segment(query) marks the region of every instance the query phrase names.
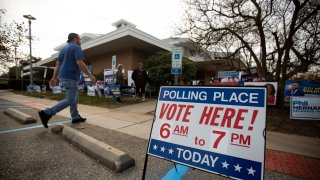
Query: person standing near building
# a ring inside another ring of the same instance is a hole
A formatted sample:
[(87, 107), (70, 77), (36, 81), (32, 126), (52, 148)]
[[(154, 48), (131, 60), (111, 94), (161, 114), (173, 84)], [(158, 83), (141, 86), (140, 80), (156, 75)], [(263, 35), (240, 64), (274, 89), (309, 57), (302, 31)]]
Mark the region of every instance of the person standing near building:
[(121, 100), (121, 94), (123, 86), (125, 86), (126, 82), (126, 80), (123, 72), (123, 68), (124, 68), (123, 64), (118, 64), (116, 75), (116, 83), (114, 84), (119, 85), (120, 85), (120, 94), (118, 98), (117, 96), (117, 102), (119, 102), (120, 104)]
[(78, 86), (80, 78), (80, 69), (91, 79), (93, 85), (96, 83), (96, 79), (88, 70), (86, 65), (84, 61), (85, 59), (81, 47), (81, 40), (79, 35), (75, 33), (69, 33), (68, 38), (67, 44), (60, 52), (54, 70), (53, 76), (50, 82), (50, 85), (53, 86), (57, 85), (58, 81), (65, 87), (66, 91), (66, 95), (65, 99), (59, 102), (52, 107), (38, 112), (39, 116), (44, 127), (48, 128), (47, 124), (50, 118), (62, 110), (70, 106), (70, 111), (72, 123), (83, 122), (87, 119), (80, 116), (77, 107), (79, 97), (79, 93)]
[(142, 101), (145, 101), (145, 87), (146, 85), (149, 81), (148, 75), (147, 74), (143, 67), (143, 65), (144, 64), (140, 63), (138, 64), (138, 68), (134, 70), (132, 74), (132, 78), (135, 84), (136, 88), (136, 96), (137, 96), (141, 94), (142, 96)]

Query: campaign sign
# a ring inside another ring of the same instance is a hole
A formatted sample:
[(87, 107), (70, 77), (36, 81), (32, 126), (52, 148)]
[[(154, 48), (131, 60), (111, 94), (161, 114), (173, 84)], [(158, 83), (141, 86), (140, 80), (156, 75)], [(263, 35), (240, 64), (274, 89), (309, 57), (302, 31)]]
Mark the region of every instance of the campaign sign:
[(276, 105), (276, 101), (278, 88), (278, 83), (276, 82), (244, 82), (244, 86), (266, 86), (267, 88), (267, 105)]
[(88, 86), (87, 89), (87, 96), (95, 96), (95, 86)]
[(52, 88), (53, 94), (61, 94), (62, 93), (62, 89), (61, 86), (53, 86)]
[(237, 71), (220, 71), (218, 72), (218, 76), (219, 78), (232, 77), (237, 77), (239, 81), (241, 78), (241, 73)]
[(104, 93), (106, 97), (111, 96), (115, 97), (119, 97), (121, 93), (120, 90), (120, 85), (115, 85), (109, 84), (111, 85), (107, 84), (104, 89)]
[(221, 78), (221, 85), (230, 86), (237, 86), (239, 85), (239, 81), (241, 78), (241, 73), (237, 71), (219, 71), (218, 73), (218, 77)]
[(114, 80), (114, 74), (112, 70), (108, 69), (104, 69), (104, 83), (107, 84), (113, 84)]
[(290, 118), (293, 119), (301, 119), (316, 120), (320, 120), (320, 98), (312, 97), (299, 97), (293, 96), (291, 97), (290, 114)]
[(266, 106), (267, 104), (265, 87), (205, 87), (183, 86), (165, 86), (160, 89), (150, 140), (147, 153), (154, 156), (165, 159), (209, 172), (223, 175), (237, 179), (263, 179), (264, 171), (265, 147), (265, 141), (264, 132), (266, 124)]

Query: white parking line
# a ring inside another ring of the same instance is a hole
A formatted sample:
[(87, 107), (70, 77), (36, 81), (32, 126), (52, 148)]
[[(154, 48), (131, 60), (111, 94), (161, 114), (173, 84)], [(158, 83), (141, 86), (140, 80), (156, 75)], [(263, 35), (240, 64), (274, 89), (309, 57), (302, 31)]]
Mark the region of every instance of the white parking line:
[(32, 109), (32, 108), (28, 106), (22, 106), (24, 105), (20, 106), (0, 106), (0, 109), (12, 108), (17, 109)]
[[(0, 134), (14, 133), (15, 132), (27, 130), (31, 129), (40, 128), (44, 128), (43, 125), (37, 125), (35, 126), (31, 126), (23, 128), (14, 129), (10, 130), (4, 130), (0, 131)], [(61, 125), (65, 123), (71, 122), (71, 120), (66, 121), (59, 122), (48, 124), (48, 126), (57, 125)]]

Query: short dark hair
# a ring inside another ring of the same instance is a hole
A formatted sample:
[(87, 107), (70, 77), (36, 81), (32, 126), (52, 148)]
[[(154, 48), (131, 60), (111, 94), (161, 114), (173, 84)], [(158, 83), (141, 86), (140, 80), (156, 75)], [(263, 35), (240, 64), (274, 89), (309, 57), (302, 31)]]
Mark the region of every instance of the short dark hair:
[(70, 43), (74, 38), (78, 38), (79, 35), (76, 33), (69, 33), (67, 43)]

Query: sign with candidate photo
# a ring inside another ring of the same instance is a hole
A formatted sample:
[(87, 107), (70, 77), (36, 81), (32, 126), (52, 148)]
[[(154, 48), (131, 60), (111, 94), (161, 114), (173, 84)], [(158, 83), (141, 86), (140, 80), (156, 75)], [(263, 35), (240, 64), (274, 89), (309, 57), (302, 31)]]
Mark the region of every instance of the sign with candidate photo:
[(160, 89), (152, 130), (147, 153), (154, 156), (209, 172), (226, 176), (237, 179), (263, 179), (264, 170), (265, 148), (265, 141), (264, 132), (266, 124), (266, 107), (267, 103), (266, 94), (267, 91), (265, 87), (205, 87), (183, 86), (165, 86)]
[(320, 82), (314, 81), (296, 80), (286, 80), (284, 94), (284, 101), (286, 102), (290, 102), (290, 97), (301, 97), (305, 96), (306, 97), (319, 98), (320, 96)]
[(277, 97), (278, 87), (278, 83), (276, 82), (244, 82), (244, 86), (266, 86), (267, 88), (267, 105), (276, 105)]

